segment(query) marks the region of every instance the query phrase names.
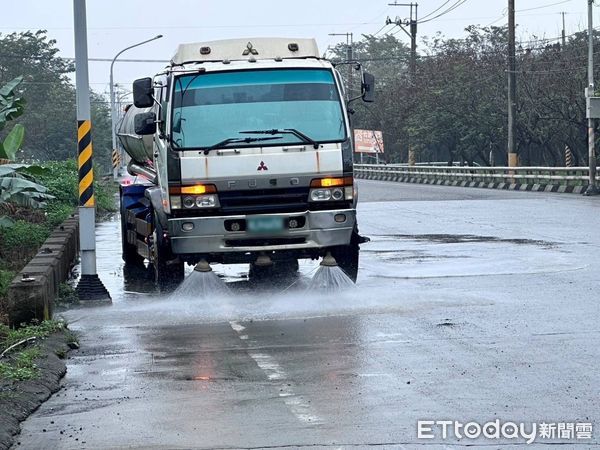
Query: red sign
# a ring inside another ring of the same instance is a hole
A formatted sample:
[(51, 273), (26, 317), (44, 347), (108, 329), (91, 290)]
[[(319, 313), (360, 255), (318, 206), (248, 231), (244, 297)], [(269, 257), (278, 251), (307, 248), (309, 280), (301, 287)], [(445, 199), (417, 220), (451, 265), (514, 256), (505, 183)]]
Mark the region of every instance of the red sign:
[(383, 136), (381, 131), (356, 129), (354, 130), (355, 146), (355, 153), (369, 153), (374, 154), (379, 153), (384, 154)]

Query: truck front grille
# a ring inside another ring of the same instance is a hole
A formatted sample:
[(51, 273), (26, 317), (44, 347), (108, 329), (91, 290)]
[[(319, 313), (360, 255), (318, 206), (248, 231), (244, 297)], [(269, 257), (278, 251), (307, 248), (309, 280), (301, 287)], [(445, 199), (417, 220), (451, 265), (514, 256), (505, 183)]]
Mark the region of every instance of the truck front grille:
[(228, 192), (219, 192), (219, 199), (221, 206), (221, 212), (225, 214), (255, 214), (285, 212), (302, 212), (308, 210), (308, 203), (309, 187), (303, 187), (301, 188), (271, 189)]

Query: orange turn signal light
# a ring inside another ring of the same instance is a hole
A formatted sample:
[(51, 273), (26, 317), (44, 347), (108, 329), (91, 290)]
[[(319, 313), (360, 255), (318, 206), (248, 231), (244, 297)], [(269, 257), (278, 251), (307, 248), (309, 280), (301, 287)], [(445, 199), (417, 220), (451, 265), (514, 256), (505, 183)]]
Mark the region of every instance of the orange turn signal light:
[(217, 193), (216, 186), (212, 184), (207, 184), (205, 185), (201, 184), (196, 185), (184, 186), (180, 186), (170, 187), (169, 190), (170, 194), (175, 195), (197, 195)]
[(349, 186), (353, 186), (353, 177), (336, 177), (334, 178), (327, 178), (313, 179), (311, 182), (311, 187), (328, 187)]

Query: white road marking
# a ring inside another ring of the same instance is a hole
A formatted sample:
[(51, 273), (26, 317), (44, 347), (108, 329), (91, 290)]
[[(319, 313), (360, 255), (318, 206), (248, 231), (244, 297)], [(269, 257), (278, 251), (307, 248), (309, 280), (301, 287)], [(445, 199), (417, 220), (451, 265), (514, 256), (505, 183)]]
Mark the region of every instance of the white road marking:
[(373, 377), (388, 377), (392, 378), (392, 375), (388, 373), (360, 373), (356, 375), (359, 377), (368, 377), (366, 378)]
[(240, 324), (236, 321), (229, 321), (230, 325), (234, 331), (235, 331), (239, 334), (240, 333), (246, 329), (243, 325)]
[[(249, 356), (253, 359), (260, 369), (264, 371), (270, 381), (278, 382), (278, 394), (298, 420), (311, 424), (318, 424), (323, 423), (322, 419), (314, 413), (311, 406), (300, 396), (295, 393), (294, 388), (294, 384), (288, 381), (288, 375), (272, 356), (266, 353), (254, 350), (248, 350)], [(230, 324), (232, 328), (242, 340), (248, 340), (248, 334), (240, 334), (247, 328), (235, 321), (231, 321)]]

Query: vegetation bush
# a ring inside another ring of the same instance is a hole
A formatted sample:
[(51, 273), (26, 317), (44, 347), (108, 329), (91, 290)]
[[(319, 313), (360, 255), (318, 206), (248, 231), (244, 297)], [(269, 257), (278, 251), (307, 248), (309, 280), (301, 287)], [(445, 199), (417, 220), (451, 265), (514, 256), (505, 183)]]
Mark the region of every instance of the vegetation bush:
[(57, 203), (59, 204), (52, 203), (47, 207), (46, 214), (46, 219), (48, 224), (50, 228), (54, 228), (59, 225), (72, 215), (74, 211), (74, 207), (70, 205)]
[(45, 163), (42, 166), (47, 169), (46, 173), (36, 179), (47, 188), (49, 194), (54, 196), (56, 199), (49, 203), (49, 208), (53, 205), (67, 205), (74, 209), (78, 204), (78, 170), (76, 162), (74, 159), (63, 161), (56, 161)]
[[(43, 174), (36, 179), (48, 189), (48, 194), (52, 195), (56, 198), (48, 202), (47, 211), (49, 216), (60, 216), (61, 210), (65, 220), (78, 205), (78, 171), (76, 161), (73, 159), (63, 161), (56, 161), (42, 164), (44, 168), (49, 169)], [(97, 213), (102, 214), (116, 211), (114, 196), (117, 188), (113, 181), (103, 181), (96, 176), (96, 180), (94, 185)], [(67, 206), (71, 208), (67, 214)], [(98, 170), (94, 173), (98, 176)]]
[(41, 224), (31, 223), (24, 220), (16, 220), (12, 226), (8, 227), (0, 227), (0, 241), (2, 244), (0, 247), (0, 261), (2, 261), (4, 266), (18, 271), (37, 251), (37, 250), (47, 238), (49, 234), (49, 227), (45, 224)]
[(15, 272), (10, 270), (6, 270), (0, 269), (0, 297), (4, 296), (8, 287), (15, 275)]

